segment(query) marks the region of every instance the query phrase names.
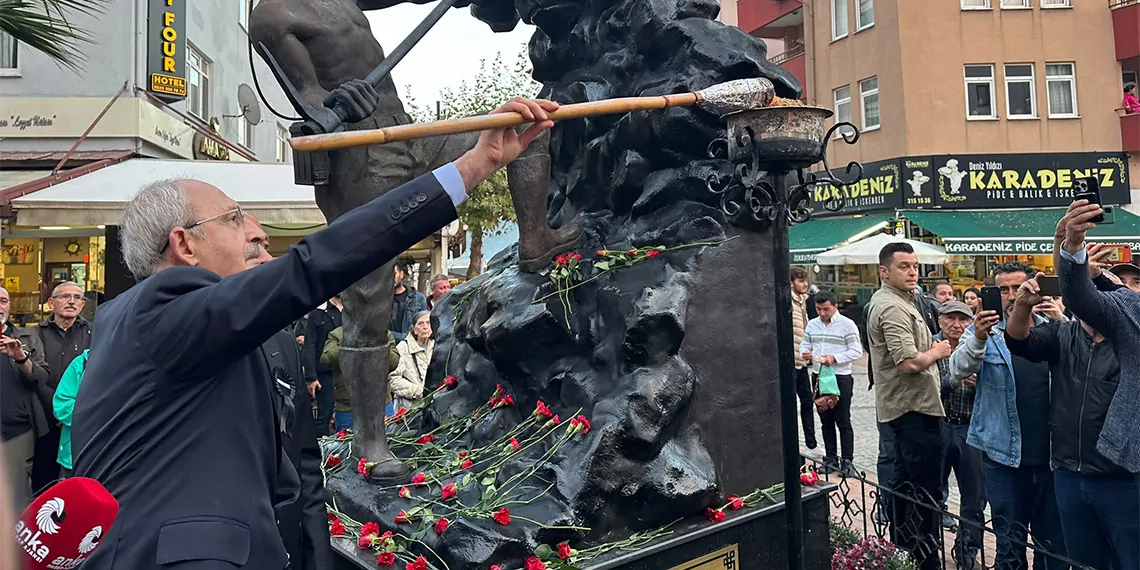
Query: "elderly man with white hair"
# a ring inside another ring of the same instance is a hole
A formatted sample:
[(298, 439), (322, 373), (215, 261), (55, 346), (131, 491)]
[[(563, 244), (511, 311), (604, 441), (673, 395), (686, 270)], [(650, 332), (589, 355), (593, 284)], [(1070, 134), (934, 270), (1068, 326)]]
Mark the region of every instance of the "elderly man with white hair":
[[(283, 379), (273, 374), (261, 345), (292, 322), (457, 218), (455, 208), (471, 189), (518, 156), (536, 136), (553, 125), (545, 114), (558, 108), (553, 102), (515, 99), (493, 113), (518, 112), (533, 124), (521, 134), (512, 128), (483, 132), (474, 148), (455, 161), (399, 187), (337, 218), (324, 230), (308, 236), (281, 258), (248, 268), (262, 252), (246, 243), (246, 218), (241, 207), (221, 190), (196, 180), (163, 181), (146, 187), (128, 204), (121, 227), (124, 259), (140, 283), (97, 309), (98, 330), (76, 401), (73, 425), (74, 473), (99, 480), (119, 501), (118, 519), (83, 567), (92, 570), (178, 567), (183, 570), (235, 567), (280, 570), (290, 565), (275, 519), (275, 506), (297, 500), (299, 483), (296, 470), (282, 449), (285, 419), (279, 416), (273, 392)], [(357, 451), (394, 478), (407, 471), (378, 437), (372, 447), (360, 446)]]

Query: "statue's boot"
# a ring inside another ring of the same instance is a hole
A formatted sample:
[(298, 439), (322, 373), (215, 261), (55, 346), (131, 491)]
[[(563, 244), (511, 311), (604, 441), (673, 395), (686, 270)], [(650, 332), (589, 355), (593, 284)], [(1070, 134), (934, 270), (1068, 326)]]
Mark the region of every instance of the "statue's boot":
[(572, 221), (557, 229), (552, 229), (547, 222), (547, 205), (551, 158), (549, 152), (549, 130), (538, 138), (517, 158), (507, 165), (508, 185), (519, 225), (519, 266), (523, 271), (533, 273), (544, 269), (555, 256), (581, 245), (583, 237), (580, 227)]

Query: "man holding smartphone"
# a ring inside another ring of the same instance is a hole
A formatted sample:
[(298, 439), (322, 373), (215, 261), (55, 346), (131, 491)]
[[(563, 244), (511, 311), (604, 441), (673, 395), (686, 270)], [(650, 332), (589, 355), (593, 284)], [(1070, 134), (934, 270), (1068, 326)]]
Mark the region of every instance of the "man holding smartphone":
[[(1005, 341), (1006, 318), (1012, 312), (1018, 289), (1038, 273), (1034, 268), (1022, 262), (1006, 262), (995, 267), (992, 277), (1001, 297), (1001, 311), (995, 311), (986, 302), (950, 359), (951, 377), (962, 381), (976, 374), (975, 408), (967, 435), (967, 444), (982, 450), (987, 499), (990, 504), (997, 536), (996, 560), (998, 568), (1028, 568), (1025, 545), (1031, 531), (1035, 543), (1051, 554), (1065, 554), (1050, 464), (1049, 415), (1049, 368), (1046, 363), (1033, 361), (1011, 353)], [(1051, 570), (1069, 567), (1050, 556), (1045, 566)], [(1047, 321), (1035, 314), (1032, 318), (1036, 326)]]
[(1040, 274), (1020, 286), (1004, 334), (1012, 354), (1037, 362), (1048, 362), (1051, 372), (1050, 434), (1055, 489), (1066, 548), (1070, 559), (1093, 568), (1140, 568), (1140, 487), (1132, 475), (1096, 450), (1096, 444), (1118, 384), (1121, 370), (1112, 345), (1101, 333), (1082, 321), (1054, 322), (1033, 326), (1033, 312), (1042, 300), (1039, 282), (1044, 276)]

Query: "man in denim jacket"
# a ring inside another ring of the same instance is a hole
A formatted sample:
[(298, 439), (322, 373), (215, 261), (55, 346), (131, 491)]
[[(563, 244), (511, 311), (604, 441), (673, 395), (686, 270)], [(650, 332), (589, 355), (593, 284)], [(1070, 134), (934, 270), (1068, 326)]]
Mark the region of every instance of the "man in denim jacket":
[[(995, 267), (993, 280), (1000, 289), (1005, 313), (999, 316), (993, 311), (980, 311), (951, 358), (951, 376), (959, 381), (977, 374), (974, 408), (966, 443), (983, 451), (986, 491), (998, 536), (996, 552), (997, 569), (1027, 569), (1025, 545), (1030, 530), (1036, 544), (1051, 554), (1064, 555), (1065, 551), (1050, 466), (1049, 411), (1049, 369), (1047, 363), (1035, 363), (1010, 353), (1004, 338), (1005, 317), (1012, 308), (1018, 288), (1037, 273), (1032, 267), (1020, 262), (1008, 262)], [(1036, 555), (1034, 568), (1062, 569), (1069, 566), (1051, 557)]]

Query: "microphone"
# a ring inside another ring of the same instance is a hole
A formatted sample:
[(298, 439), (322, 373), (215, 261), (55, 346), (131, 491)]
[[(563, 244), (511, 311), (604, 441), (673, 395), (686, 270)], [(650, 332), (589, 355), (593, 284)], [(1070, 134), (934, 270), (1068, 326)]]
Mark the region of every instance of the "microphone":
[(55, 484), (43, 492), (22, 512), (15, 525), (15, 539), (23, 552), (24, 570), (70, 570), (80, 565), (93, 551), (111, 528), (119, 509), (118, 502), (97, 480), (83, 477), (72, 477)]

